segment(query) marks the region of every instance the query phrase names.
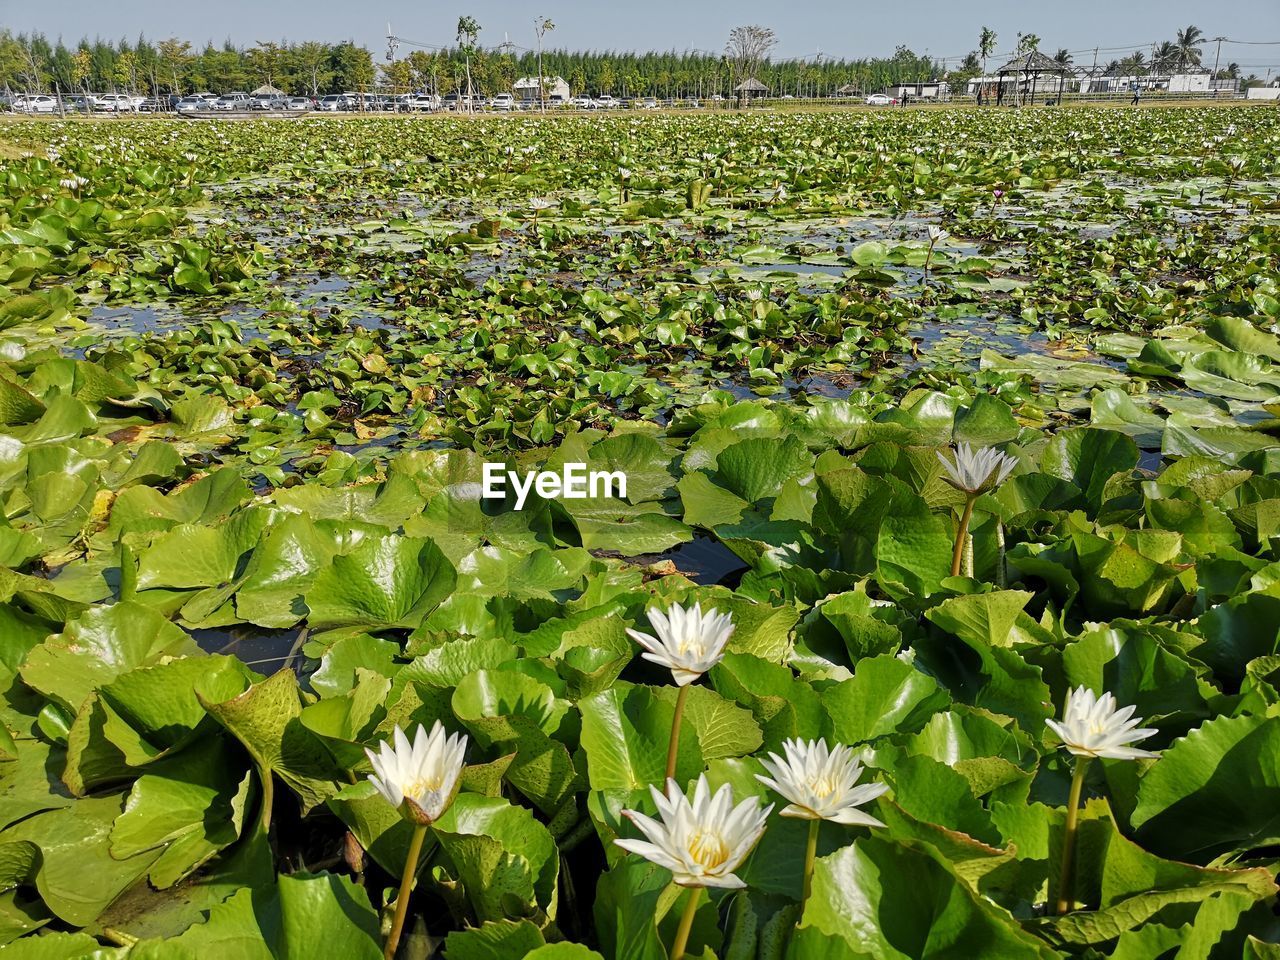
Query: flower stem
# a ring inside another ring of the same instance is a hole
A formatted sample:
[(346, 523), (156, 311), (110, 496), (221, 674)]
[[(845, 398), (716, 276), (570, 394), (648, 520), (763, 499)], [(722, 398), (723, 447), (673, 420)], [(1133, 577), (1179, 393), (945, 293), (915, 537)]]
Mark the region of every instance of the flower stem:
[(411, 889), (421, 851), (428, 827), (424, 825), (415, 825), (396, 902), (396, 908), (392, 926), (384, 951), (385, 960), (392, 960), (396, 952), (407, 915)]
[(669, 960), (680, 960), (684, 957), (690, 933), (702, 891), (701, 887), (692, 888), (679, 924), (670, 955)]
[(1067, 811), (1066, 830), (1063, 843), (1063, 851), (1059, 889), (1055, 913), (1062, 916), (1074, 908), (1074, 881), (1075, 851), (1079, 802), (1090, 757), (1077, 757), (1069, 797)]
[(951, 569), (951, 577), (960, 575), (961, 567), (971, 519), (977, 495), (969, 493), (957, 530)]
[(666, 781), (673, 778), (675, 774), (679, 742), (679, 737), (682, 718), (688, 694), (689, 687), (685, 685), (680, 687), (676, 702), (673, 718), (667, 758), (664, 786)]
[(821, 821), (817, 818), (810, 820), (804, 867), (803, 884), (802, 910), (810, 897), (812, 886), (812, 879), (816, 857), (818, 837)]
[(261, 809), (261, 824), (263, 836), (268, 837), (270, 833), (273, 805), (274, 783), (272, 769), (264, 764), (259, 764), (258, 771), (262, 788)]

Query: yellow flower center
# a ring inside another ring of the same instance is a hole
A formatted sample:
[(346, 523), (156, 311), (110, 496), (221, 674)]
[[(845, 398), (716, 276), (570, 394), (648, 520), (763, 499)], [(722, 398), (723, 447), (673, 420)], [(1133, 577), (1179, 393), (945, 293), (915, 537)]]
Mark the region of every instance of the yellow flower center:
[(422, 778), (405, 784), (402, 791), (406, 797), (417, 798), (423, 797), (430, 792), (438, 791), (443, 783), (437, 778)]
[(827, 799), (833, 796), (837, 791), (838, 787), (833, 777), (825, 775), (812, 782), (811, 789), (816, 798), (823, 799)]
[(700, 831), (691, 837), (688, 846), (689, 852), (693, 860), (708, 870), (715, 869), (724, 863), (729, 857), (729, 849), (719, 834), (705, 831)]

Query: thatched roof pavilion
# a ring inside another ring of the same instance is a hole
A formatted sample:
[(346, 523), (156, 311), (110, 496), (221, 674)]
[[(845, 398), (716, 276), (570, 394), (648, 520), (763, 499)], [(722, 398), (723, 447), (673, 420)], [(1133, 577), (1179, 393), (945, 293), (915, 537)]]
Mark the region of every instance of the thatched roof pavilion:
[[(1065, 77), (1071, 72), (1068, 66), (1036, 50), (1031, 51), (1016, 56), (996, 71), (998, 78), (997, 103), (1002, 105), (1008, 96), (1012, 96), (1014, 104), (1029, 102), (1034, 105), (1037, 90), (1042, 76), (1058, 76), (1058, 98), (1060, 102)], [(1012, 88), (1007, 94), (1005, 85), (1010, 84)]]

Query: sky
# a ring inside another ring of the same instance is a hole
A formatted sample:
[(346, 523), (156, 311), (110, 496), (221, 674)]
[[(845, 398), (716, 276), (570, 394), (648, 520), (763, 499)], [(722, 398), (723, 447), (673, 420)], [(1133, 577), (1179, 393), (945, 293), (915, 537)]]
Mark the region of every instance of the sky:
[[(1096, 45), (1101, 63), (1168, 38), (1190, 23), (1235, 42), (1222, 44), (1222, 63), (1238, 62), (1246, 73), (1280, 72), (1280, 0), (1232, 0), (1215, 3), (1187, 0), (989, 0), (976, 5), (950, 0), (829, 0), (795, 3), (760, 0), (709, 3), (686, 0), (591, 0), (285, 0), (45, 0), (0, 0), (0, 26), (15, 32), (39, 31), (72, 44), (83, 36), (113, 39), (143, 33), (154, 40), (176, 35), (200, 45), (209, 40), (247, 46), (263, 41), (356, 40), (384, 58), (388, 21), (395, 35), (427, 45), (452, 45), (458, 15), (474, 15), (482, 27), (481, 46), (494, 46), (507, 39), (521, 48), (535, 46), (533, 18), (547, 15), (557, 24), (543, 45), (579, 49), (720, 51), (731, 26), (756, 22), (777, 31), (775, 60), (826, 55), (850, 58), (891, 54), (899, 43), (937, 58), (959, 58), (976, 47), (978, 31), (984, 24), (998, 31), (998, 53), (1012, 52), (1019, 31), (1036, 33), (1044, 50), (1072, 49), (1077, 63), (1090, 63)], [(1215, 45), (1208, 44), (1205, 53), (1211, 66)]]

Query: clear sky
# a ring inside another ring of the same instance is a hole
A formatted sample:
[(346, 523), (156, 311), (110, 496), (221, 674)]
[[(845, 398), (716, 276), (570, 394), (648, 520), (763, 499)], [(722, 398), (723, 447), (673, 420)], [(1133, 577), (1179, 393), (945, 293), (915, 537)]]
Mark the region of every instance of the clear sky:
[[(144, 33), (154, 40), (176, 35), (199, 45), (229, 38), (239, 46), (280, 39), (355, 40), (384, 58), (387, 21), (398, 36), (428, 44), (451, 45), (458, 15), (471, 14), (482, 24), (481, 45), (493, 46), (507, 39), (525, 48), (535, 45), (532, 20), (542, 14), (557, 23), (545, 45), (578, 49), (662, 50), (695, 48), (719, 52), (732, 25), (757, 23), (774, 28), (779, 39), (774, 58), (808, 57), (819, 51), (838, 58), (891, 54), (898, 43), (938, 58), (962, 56), (974, 47), (982, 24), (997, 30), (999, 53), (1011, 51), (1019, 31), (1037, 33), (1044, 50), (1071, 49), (1077, 63), (1088, 63), (1097, 45), (1102, 63), (1166, 38), (1192, 23), (1210, 35), (1254, 44), (1223, 44), (1222, 62), (1238, 61), (1246, 74), (1280, 66), (1280, 0), (985, 0), (977, 4), (953, 0), (828, 0), (817, 2), (657, 0), (457, 0), (85, 0), (0, 0), (0, 25), (16, 32), (39, 31), (71, 43), (87, 35), (112, 39)], [(1214, 51), (1212, 43), (1205, 50), (1211, 65)]]

